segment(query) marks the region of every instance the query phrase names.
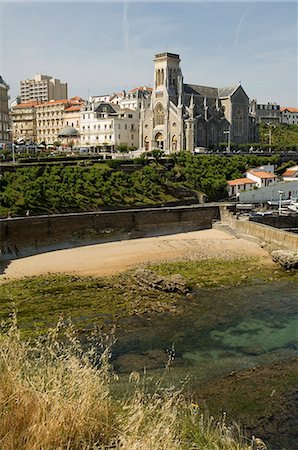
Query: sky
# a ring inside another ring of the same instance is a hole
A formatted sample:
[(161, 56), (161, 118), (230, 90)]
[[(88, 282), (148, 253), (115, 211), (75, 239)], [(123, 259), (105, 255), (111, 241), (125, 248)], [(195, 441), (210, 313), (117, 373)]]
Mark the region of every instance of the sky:
[(259, 103), (276, 102), (282, 106), (298, 106), (297, 91), (297, 1), (216, 2), (212, 1), (142, 1), (44, 2), (30, 2), (16, 1), (4, 2), (0, 0), (0, 74), (9, 85), (12, 99), (19, 94), (19, 80), (33, 77), (37, 73), (47, 74), (68, 82), (69, 96), (78, 95), (86, 99), (90, 95), (97, 95), (128, 90), (139, 85), (153, 85), (153, 61), (155, 53), (166, 51), (180, 54), (184, 83), (221, 87), (241, 83), (250, 98), (256, 98)]

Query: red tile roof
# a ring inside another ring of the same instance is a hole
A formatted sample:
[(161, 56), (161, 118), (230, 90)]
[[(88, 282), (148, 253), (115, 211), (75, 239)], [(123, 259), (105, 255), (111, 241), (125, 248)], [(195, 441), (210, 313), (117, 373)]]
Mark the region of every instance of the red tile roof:
[(64, 110), (67, 112), (76, 111), (80, 111), (80, 110), (82, 106), (83, 105), (76, 105), (78, 106), (73, 105), (73, 106), (68, 107)]
[(257, 182), (247, 178), (239, 178), (241, 179), (237, 179), (228, 181), (228, 183), (230, 186), (241, 185), (250, 184), (254, 184)]
[(136, 91), (139, 90), (146, 90), (150, 92), (153, 90), (151, 87), (143, 86), (139, 86), (141, 87), (137, 87), (130, 90), (129, 92), (131, 92), (131, 93)]
[(52, 100), (47, 102), (43, 102), (38, 105), (38, 107), (47, 106), (55, 105), (56, 104), (60, 104), (67, 103), (70, 101), (67, 99), (62, 99), (60, 100)]
[(292, 113), (298, 113), (298, 108), (292, 107), (284, 107), (280, 108), (280, 111), (288, 111)]
[(270, 179), (277, 178), (276, 175), (270, 172), (261, 171), (253, 170), (252, 172), (248, 172), (249, 174), (254, 175), (259, 178), (264, 179)]
[(41, 103), (36, 101), (30, 101), (32, 102), (21, 103), (14, 106), (13, 109), (18, 108), (26, 108), (35, 106)]
[(297, 172), (298, 174), (298, 169), (288, 169), (281, 175), (284, 177), (289, 177), (294, 176)]

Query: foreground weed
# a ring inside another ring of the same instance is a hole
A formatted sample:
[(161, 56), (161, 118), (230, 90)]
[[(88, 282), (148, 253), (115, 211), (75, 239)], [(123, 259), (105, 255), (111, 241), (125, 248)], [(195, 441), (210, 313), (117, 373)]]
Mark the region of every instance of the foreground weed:
[(14, 317), (8, 330), (0, 335), (0, 448), (7, 450), (49, 450), (66, 449), (79, 450), (113, 448), (120, 450), (187, 450), (191, 449), (210, 450), (247, 450), (251, 447), (242, 442), (239, 428), (227, 426), (224, 418), (217, 422), (200, 412), (197, 406), (189, 405), (175, 388), (165, 389), (158, 383), (155, 392), (149, 396), (138, 372), (130, 375), (131, 386), (130, 393), (126, 398), (113, 399), (111, 392), (111, 382), (117, 382), (111, 369), (109, 362), (113, 338), (93, 335), (91, 345), (84, 343), (84, 349), (77, 339), (72, 324), (60, 321), (54, 329), (33, 344), (22, 340)]

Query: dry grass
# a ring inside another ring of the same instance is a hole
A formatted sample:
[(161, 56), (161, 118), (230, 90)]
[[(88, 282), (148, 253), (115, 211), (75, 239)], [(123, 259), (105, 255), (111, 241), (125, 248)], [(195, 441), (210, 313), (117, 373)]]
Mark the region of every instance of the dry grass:
[(111, 448), (126, 450), (151, 450), (202, 449), (243, 450), (251, 448), (241, 442), (239, 429), (226, 426), (224, 417), (217, 423), (201, 413), (198, 405), (188, 405), (180, 394), (174, 390), (163, 390), (158, 385), (155, 394), (147, 395), (137, 373), (131, 375), (131, 394), (125, 399), (112, 400), (110, 384), (114, 376), (109, 366), (110, 343), (107, 341), (84, 352), (76, 339), (71, 325), (65, 326), (61, 321), (53, 331), (33, 345), (21, 340), (15, 321), (10, 329), (0, 335), (0, 448), (4, 450), (104, 449)]

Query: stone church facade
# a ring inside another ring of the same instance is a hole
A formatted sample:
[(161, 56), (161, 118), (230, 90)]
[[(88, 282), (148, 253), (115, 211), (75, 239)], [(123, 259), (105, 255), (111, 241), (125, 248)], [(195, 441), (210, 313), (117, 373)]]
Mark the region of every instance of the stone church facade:
[(192, 151), (197, 147), (216, 148), (220, 142), (228, 142), (228, 133), (230, 133), (230, 141), (237, 144), (249, 142), (251, 133), (250, 128), (249, 105), (249, 98), (240, 84), (223, 88), (218, 88), (188, 84), (184, 84), (179, 55), (165, 52), (155, 55), (154, 64), (154, 85), (150, 105), (141, 109), (140, 119), (139, 148), (145, 151), (150, 151), (157, 148), (169, 153), (185, 150)]

